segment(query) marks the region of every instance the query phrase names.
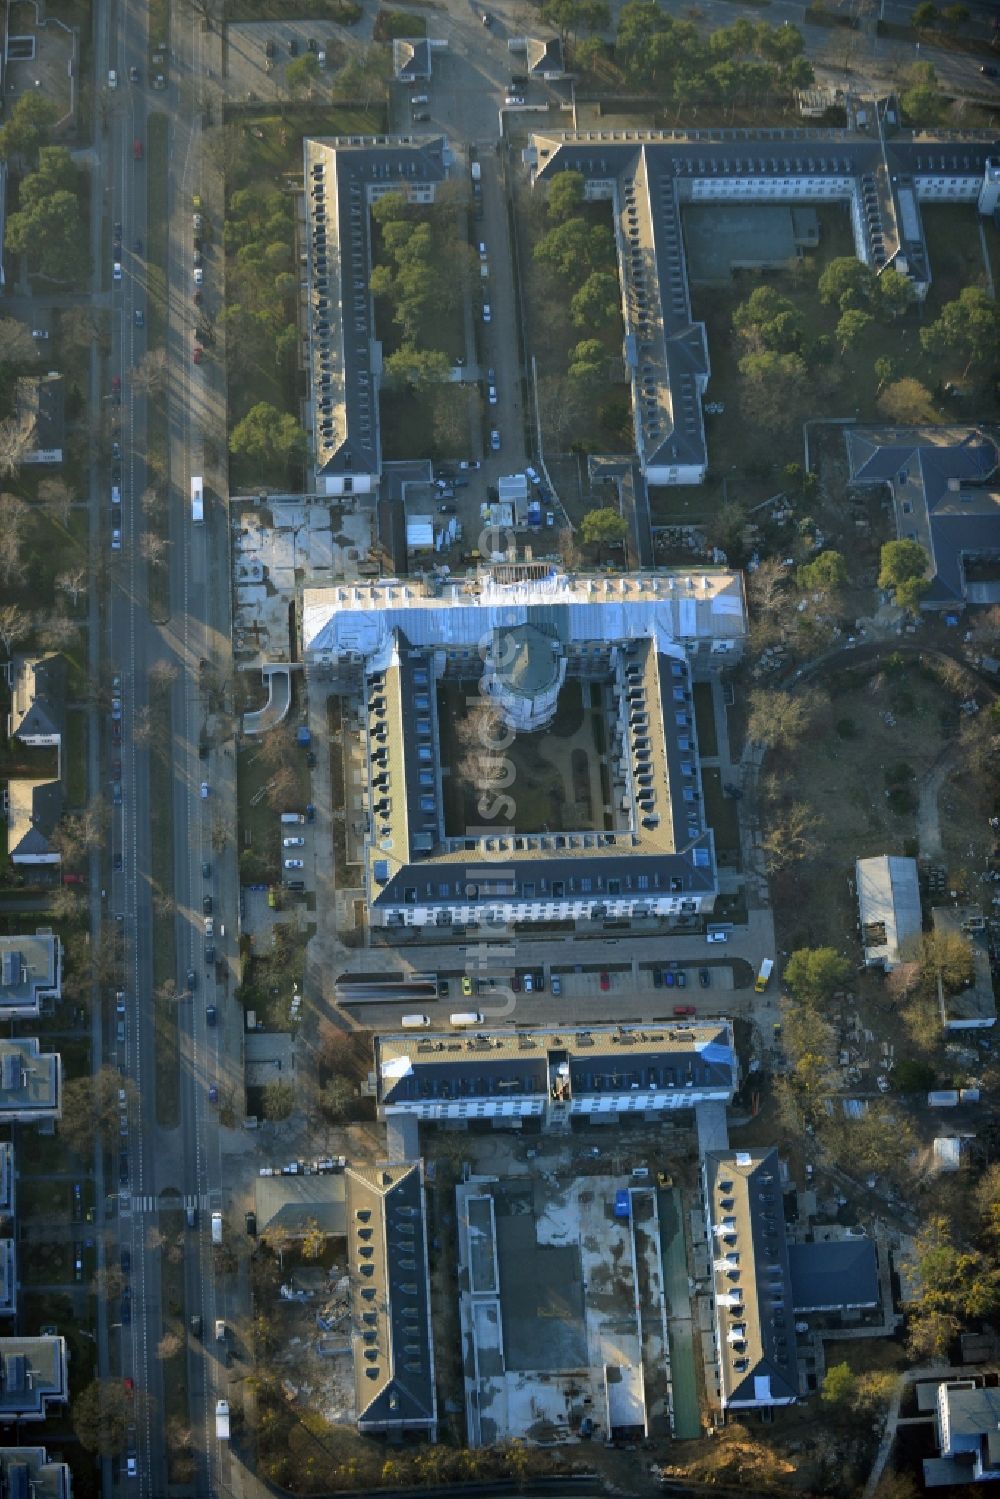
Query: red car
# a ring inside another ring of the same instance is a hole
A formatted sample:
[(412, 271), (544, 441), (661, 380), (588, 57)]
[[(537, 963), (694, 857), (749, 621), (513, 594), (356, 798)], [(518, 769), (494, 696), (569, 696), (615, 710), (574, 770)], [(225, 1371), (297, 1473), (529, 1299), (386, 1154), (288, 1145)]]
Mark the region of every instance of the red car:
[(82, 874), (76, 873), (67, 873), (62, 875), (62, 883), (65, 885), (83, 885), (85, 882)]
[(116, 374), (112, 380), (112, 389), (115, 393), (119, 393), (121, 390), (121, 376)]
[(696, 1014), (696, 1008), (692, 1005), (678, 1005), (673, 1008), (673, 1014), (676, 1016), (692, 1016)]
[(124, 1377), (123, 1382), (124, 1388), (126, 1392), (130, 1397), (134, 1395), (134, 1381), (132, 1377)]
[(143, 160), (143, 146), (141, 141), (137, 137), (133, 142), (133, 155), (135, 160)]
[(194, 364), (198, 365), (202, 362), (203, 354), (203, 350), (201, 346), (196, 345), (193, 350), (193, 360)]
[(600, 975), (600, 987), (602, 991), (606, 991), (610, 989), (610, 975), (606, 972), (602, 972)]

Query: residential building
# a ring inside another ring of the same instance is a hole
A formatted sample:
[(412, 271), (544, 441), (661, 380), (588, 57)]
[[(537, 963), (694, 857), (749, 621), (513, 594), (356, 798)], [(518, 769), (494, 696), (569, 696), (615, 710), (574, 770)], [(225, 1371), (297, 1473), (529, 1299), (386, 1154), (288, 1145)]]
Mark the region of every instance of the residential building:
[[(477, 585), (400, 583), (398, 579), (303, 591), (302, 654), (307, 666), (355, 701), (364, 720), (369, 814), (365, 882), (371, 925), (437, 927), (477, 921), (528, 922), (557, 919), (596, 920), (641, 916), (680, 917), (713, 910), (718, 888), (713, 834), (704, 810), (692, 699), (692, 670), (709, 674), (739, 651), (747, 624), (740, 576), (722, 571), (596, 579), (564, 576), (547, 563), (499, 565), (484, 571)], [(513, 733), (537, 732), (549, 723), (567, 682), (583, 685), (602, 705), (614, 822), (564, 831), (467, 828), (445, 809), (443, 752), (438, 694), (457, 683), (467, 704), (478, 692), (493, 700)]]
[(7, 726), (8, 737), (16, 740), (22, 745), (40, 748), (49, 747), (60, 749), (64, 728), (64, 659), (59, 655), (39, 656), (18, 655), (12, 658), (6, 668), (11, 697)]
[(369, 283), (372, 268), (370, 225), (371, 206), (388, 193), (403, 192), (411, 203), (432, 204), (438, 186), (446, 179), (452, 155), (443, 136), (423, 138), (354, 136), (303, 140), (306, 226), (305, 234), (309, 395), (307, 424), (311, 433), (316, 491), (332, 496), (369, 495), (376, 489), (382, 472), (378, 407), (383, 355), (377, 337)]
[(866, 1235), (844, 1231), (842, 1235), (788, 1244), (787, 1249), (793, 1311), (798, 1315), (854, 1313), (877, 1308), (880, 1303), (878, 1265), (875, 1241)]
[(21, 464), (38, 465), (57, 465), (63, 462), (65, 439), (65, 390), (63, 376), (56, 371), (43, 375), (29, 375), (18, 377), (15, 389), (15, 412), (18, 423), (30, 426), (32, 434), (31, 446), (20, 459)]
[(856, 884), (864, 959), (867, 966), (891, 971), (905, 958), (912, 961), (918, 955), (922, 921), (917, 865), (913, 858), (884, 855), (856, 860)]
[(526, 37), (509, 39), (508, 48), (511, 54), (524, 54), (526, 76), (530, 79), (538, 79), (546, 81), (557, 81), (566, 77), (566, 72), (562, 40), (557, 37), (552, 36), (544, 38)]
[(60, 864), (62, 856), (52, 842), (52, 836), (61, 817), (63, 806), (63, 789), (60, 779), (34, 779), (26, 777), (12, 777), (8, 782), (4, 797), (4, 807), (8, 828), (7, 840), (9, 857), (15, 865), (35, 866)]
[(1000, 602), (1000, 456), (994, 439), (977, 429), (939, 427), (903, 429), (851, 429), (845, 434), (852, 485), (885, 487), (892, 499), (897, 538), (916, 541), (927, 551), (930, 562), (929, 585), (921, 600), (921, 609), (938, 611)]
[(624, 321), (624, 359), (631, 390), (636, 451), (647, 482), (653, 485), (700, 483), (709, 464), (701, 404), (711, 376), (705, 326), (692, 318), (683, 222), (683, 208), (694, 203), (840, 203), (849, 213), (857, 256), (878, 273), (889, 265), (909, 278), (916, 298), (925, 298), (932, 278), (920, 210), (922, 202), (977, 203), (982, 214), (992, 213), (1000, 170), (992, 133), (909, 133), (894, 128), (886, 112), (880, 109), (877, 130), (767, 129), (605, 130), (535, 134), (524, 156), (535, 182), (544, 182), (561, 170), (581, 172), (589, 200), (610, 199), (614, 218)]
[(375, 1036), (376, 1097), (381, 1118), (409, 1116), (425, 1123), (508, 1123), (515, 1129), (532, 1120), (540, 1130), (574, 1123), (649, 1122), (711, 1100), (728, 1105), (738, 1084), (738, 1066), (729, 1021), (680, 1021), (642, 1027), (629, 1025), (536, 1027), (529, 1030), (506, 1030), (485, 1026), (473, 1033), (408, 1032)]
[(14, 1148), (11, 1142), (0, 1142), (0, 1317), (14, 1316), (17, 1306), (16, 1246), (14, 1215), (15, 1211), (15, 1187)]
[(430, 41), (424, 37), (420, 39), (394, 39), (393, 44), (393, 64), (394, 76), (398, 82), (414, 84), (429, 81), (432, 74), (432, 49)]
[(384, 1164), (369, 1168), (349, 1166), (346, 1171), (349, 1266), (357, 1423), (360, 1433), (398, 1438), (409, 1432), (437, 1440), (437, 1408), (431, 1320), (427, 1229), (422, 1164), (405, 1165)]
[(279, 1174), (258, 1179), (255, 1185), (255, 1202), (258, 1234), (300, 1240), (315, 1229), (329, 1236), (344, 1236), (347, 1227), (345, 1178), (343, 1174), (310, 1174), (296, 1175)]
[(976, 906), (960, 907), (932, 907), (931, 916), (934, 931), (962, 938), (969, 944), (973, 965), (973, 980), (957, 993), (947, 994), (939, 983), (938, 995), (942, 1024), (947, 1032), (990, 1029), (996, 1022), (996, 1002), (990, 957), (988, 928), (982, 909)]
[(68, 1359), (65, 1339), (57, 1334), (34, 1337), (0, 1337), (0, 1423), (20, 1421), (37, 1422), (46, 1420), (51, 1406), (67, 1403), (68, 1397)]
[(925, 1487), (991, 1482), (1000, 1480), (1000, 1390), (994, 1387), (983, 1387), (974, 1379), (941, 1382), (938, 1386), (934, 1426), (941, 1456), (922, 1461)]
[(11, 1446), (0, 1448), (0, 1490), (10, 1499), (51, 1499), (72, 1499), (72, 1480), (70, 1466), (61, 1460), (50, 1460), (45, 1447)]
[(723, 1410), (759, 1409), (795, 1403), (799, 1393), (791, 1280), (784, 1224), (780, 1165), (775, 1148), (743, 1151), (707, 1151), (702, 1158), (703, 1198), (712, 1264), (712, 1298), (716, 1385), (714, 1395)]
[(44, 1002), (55, 1001), (61, 996), (62, 946), (59, 938), (51, 929), (38, 929), (34, 935), (0, 936), (0, 1017), (38, 1016)]
[(38, 1038), (0, 1038), (0, 1122), (51, 1123), (62, 1115), (62, 1071), (61, 1058), (58, 1053), (41, 1053)]

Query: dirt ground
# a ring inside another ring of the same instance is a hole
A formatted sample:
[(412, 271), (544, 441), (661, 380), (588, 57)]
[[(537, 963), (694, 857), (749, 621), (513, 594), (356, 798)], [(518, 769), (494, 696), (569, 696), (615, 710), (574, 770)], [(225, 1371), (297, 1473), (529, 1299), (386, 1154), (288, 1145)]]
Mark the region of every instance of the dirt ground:
[[(942, 684), (935, 668), (907, 655), (894, 664), (890, 647), (880, 666), (869, 662), (838, 668), (818, 684), (823, 705), (813, 730), (776, 769), (784, 797), (807, 804), (821, 820), (813, 854), (778, 883), (775, 904), (782, 949), (829, 943), (860, 959), (853, 875), (856, 859), (885, 853), (940, 858), (948, 864), (951, 889), (958, 878), (974, 899), (984, 894), (977, 875), (985, 868), (992, 840), (987, 807), (973, 780), (962, 774), (964, 759), (959, 739), (959, 694)], [(944, 780), (935, 818), (932, 804), (921, 815), (920, 792), (934, 766), (943, 765)]]

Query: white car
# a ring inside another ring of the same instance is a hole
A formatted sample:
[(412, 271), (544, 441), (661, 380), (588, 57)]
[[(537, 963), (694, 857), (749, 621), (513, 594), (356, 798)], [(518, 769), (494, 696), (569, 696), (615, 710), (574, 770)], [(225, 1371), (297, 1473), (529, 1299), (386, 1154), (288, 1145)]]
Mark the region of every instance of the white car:
[(210, 938), (214, 936), (214, 918), (209, 916), (204, 919), (205, 933), (206, 938)]
[(525, 469), (526, 476), (531, 483), (537, 485), (541, 483), (541, 475), (529, 464)]
[(303, 847), (305, 844), (305, 838), (301, 836), (292, 836), (283, 838), (282, 842), (282, 846), (286, 848)]
[(493, 406), (497, 405), (498, 399), (496, 386), (491, 383), (488, 387), (488, 403)]
[(492, 428), (490, 435), (490, 446), (492, 451), (499, 451), (501, 447), (501, 436), (499, 430)]
[(491, 323), (491, 307), (488, 302), (483, 304), (483, 319), (484, 323)]
[(116, 89), (118, 86), (118, 77), (116, 69), (109, 69), (108, 74), (108, 85), (109, 89)]
[(487, 259), (487, 248), (485, 242), (480, 241), (478, 245), (479, 260), (484, 263)]
[(121, 505), (121, 490), (119, 486), (113, 483), (111, 490), (111, 503), (114, 505)]
[(32, 329), (32, 338), (36, 340), (47, 340), (51, 337), (48, 331), (41, 329)]
[(505, 97), (505, 106), (509, 107), (514, 106), (523, 106), (525, 102), (524, 96), (517, 94), (510, 94)]
[(122, 282), (122, 266), (120, 262), (117, 261), (113, 263), (113, 280), (117, 282)]
[(708, 931), (706, 934), (706, 941), (711, 944), (720, 943), (726, 943), (728, 940), (728, 933), (723, 931)]
[(291, 870), (304, 868), (304, 860), (300, 858), (286, 858), (284, 861), (284, 868)]
[(111, 532), (111, 548), (113, 552), (122, 550), (122, 534), (121, 530), (117, 528), (113, 528)]
[(201, 286), (203, 283), (203, 270), (200, 266), (193, 269), (193, 278), (195, 286)]
[(418, 94), (411, 96), (410, 100), (411, 106), (415, 106), (426, 105), (429, 101), (429, 96), (426, 94)]
[(203, 781), (200, 786), (200, 795), (202, 799), (207, 799), (209, 795), (209, 784), (207, 781)]

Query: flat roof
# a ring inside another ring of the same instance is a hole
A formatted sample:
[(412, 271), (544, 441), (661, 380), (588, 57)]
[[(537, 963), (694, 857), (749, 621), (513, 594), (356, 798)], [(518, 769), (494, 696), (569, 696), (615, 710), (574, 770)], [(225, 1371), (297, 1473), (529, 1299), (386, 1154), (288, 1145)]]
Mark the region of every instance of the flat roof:
[(42, 996), (59, 995), (61, 944), (53, 932), (40, 929), (32, 935), (0, 936), (0, 1012), (38, 1015)]
[(736, 1084), (736, 1060), (728, 1021), (640, 1026), (540, 1027), (529, 1030), (482, 1030), (472, 1033), (420, 1034), (415, 1032), (379, 1035), (374, 1039), (379, 1102), (384, 1105), (414, 1103), (426, 1098), (549, 1096), (553, 1066), (565, 1066), (573, 1099), (637, 1089), (708, 1087), (732, 1091)]

